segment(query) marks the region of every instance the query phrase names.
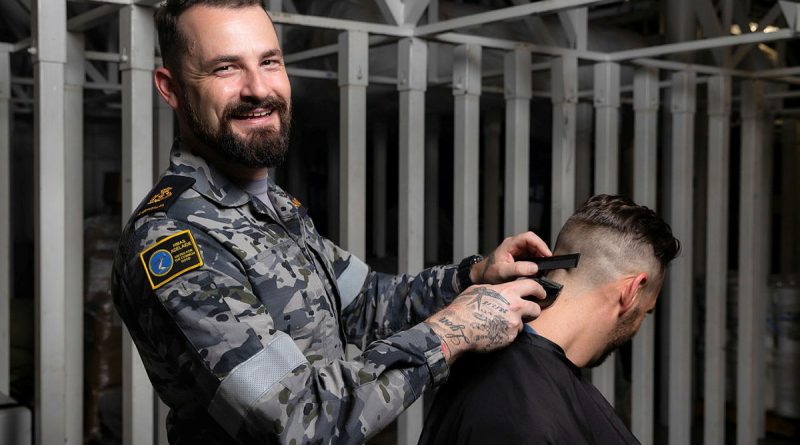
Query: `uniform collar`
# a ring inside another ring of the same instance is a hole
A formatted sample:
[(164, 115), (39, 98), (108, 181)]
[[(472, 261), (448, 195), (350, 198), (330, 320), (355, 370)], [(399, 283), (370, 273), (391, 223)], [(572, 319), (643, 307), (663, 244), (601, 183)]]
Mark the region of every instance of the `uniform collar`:
[(193, 178), (195, 182), (192, 188), (205, 197), (223, 207), (239, 207), (251, 201), (258, 212), (273, 217), (277, 216), (281, 221), (287, 221), (295, 217), (298, 212), (302, 215), (306, 212), (297, 200), (282, 189), (270, 178), (268, 193), (272, 205), (277, 215), (272, 215), (268, 207), (256, 199), (252, 199), (250, 195), (235, 183), (231, 181), (220, 171), (208, 163), (201, 157), (194, 154), (176, 138), (170, 153), (170, 173)]

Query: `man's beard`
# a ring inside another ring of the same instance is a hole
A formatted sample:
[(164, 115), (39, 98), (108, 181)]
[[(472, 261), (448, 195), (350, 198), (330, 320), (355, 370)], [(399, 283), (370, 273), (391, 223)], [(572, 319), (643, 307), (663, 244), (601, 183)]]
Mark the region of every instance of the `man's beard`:
[(587, 364), (587, 367), (592, 368), (599, 366), (607, 359), (609, 355), (629, 340), (635, 335), (636, 331), (635, 323), (641, 313), (641, 309), (637, 307), (626, 314), (622, 320), (614, 328), (609, 335), (608, 343), (602, 353), (598, 358)]
[[(224, 158), (242, 166), (252, 168), (270, 168), (279, 166), (284, 162), (288, 147), (291, 122), (291, 109), (286, 100), (277, 96), (272, 96), (258, 102), (240, 102), (226, 106), (219, 122), (219, 128), (215, 131), (208, 125), (202, 121), (190, 103), (185, 92), (181, 99), (181, 108), (188, 121), (191, 130), (201, 142)], [(273, 113), (278, 113), (280, 124), (280, 129), (269, 127), (253, 129), (248, 136), (239, 136), (232, 130), (231, 121), (237, 116), (241, 116), (259, 109), (271, 109)]]

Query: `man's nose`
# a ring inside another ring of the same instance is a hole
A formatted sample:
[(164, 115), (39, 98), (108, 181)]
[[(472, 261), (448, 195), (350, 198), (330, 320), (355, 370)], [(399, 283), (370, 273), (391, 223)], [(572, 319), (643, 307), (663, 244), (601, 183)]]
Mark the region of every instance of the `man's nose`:
[(256, 69), (257, 70), (248, 70), (244, 82), (241, 92), (242, 98), (249, 98), (262, 99), (268, 97), (270, 89), (268, 80), (260, 70)]

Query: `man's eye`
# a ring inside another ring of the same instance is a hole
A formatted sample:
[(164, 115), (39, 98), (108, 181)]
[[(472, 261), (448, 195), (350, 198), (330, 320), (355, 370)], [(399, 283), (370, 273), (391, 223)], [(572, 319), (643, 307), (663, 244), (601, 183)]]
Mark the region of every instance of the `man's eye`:
[(229, 65), (224, 65), (226, 66), (221, 66), (214, 69), (214, 72), (217, 73), (221, 73), (228, 72), (232, 70), (232, 67)]

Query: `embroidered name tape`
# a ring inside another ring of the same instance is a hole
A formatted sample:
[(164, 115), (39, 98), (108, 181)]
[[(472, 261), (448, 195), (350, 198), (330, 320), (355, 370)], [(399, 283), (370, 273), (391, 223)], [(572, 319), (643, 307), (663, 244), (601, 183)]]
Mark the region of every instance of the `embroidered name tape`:
[(203, 261), (198, 248), (190, 231), (184, 230), (161, 240), (141, 253), (140, 258), (151, 286), (155, 290), (177, 277), (189, 271), (202, 266)]

